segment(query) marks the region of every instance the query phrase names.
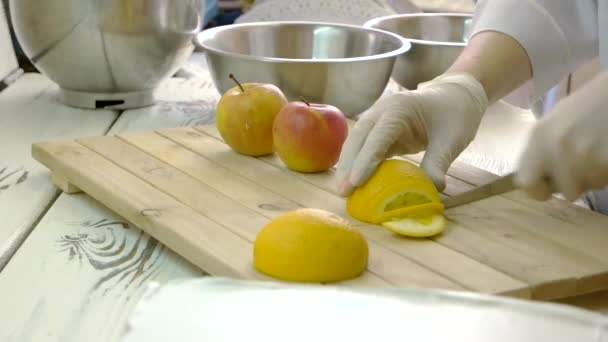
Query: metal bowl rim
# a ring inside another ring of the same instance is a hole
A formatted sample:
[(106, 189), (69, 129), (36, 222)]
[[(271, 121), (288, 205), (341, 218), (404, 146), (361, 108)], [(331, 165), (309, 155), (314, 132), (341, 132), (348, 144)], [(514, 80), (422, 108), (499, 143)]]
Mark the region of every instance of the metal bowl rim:
[[(369, 20), (363, 24), (363, 27), (379, 29), (373, 25), (377, 25), (376, 24), (386, 20), (398, 18), (406, 18), (429, 17), (434, 17), (438, 16), (447, 17), (462, 17), (473, 18), (473, 14), (466, 13), (450, 12), (440, 12), (436, 13), (413, 13), (395, 14), (391, 15), (383, 16)], [(464, 42), (461, 43), (443, 41), (429, 40), (417, 39), (404, 37), (403, 35), (399, 35), (402, 37), (412, 43), (421, 45), (438, 46), (464, 47), (468, 44)], [(380, 29), (381, 30), (387, 30), (385, 29)]]
[[(357, 25), (311, 21), (268, 21), (266, 22), (253, 22), (234, 24), (219, 26), (203, 30), (197, 34), (194, 40), (195, 45), (204, 51), (209, 51), (221, 55), (255, 61), (274, 62), (309, 63), (339, 63), (350, 62), (369, 61), (396, 57), (411, 50), (411, 42), (398, 34), (389, 31), (371, 27), (366, 27)], [(239, 27), (254, 26), (258, 27), (263, 26), (278, 26), (281, 25), (290, 25), (325, 26), (345, 28), (361, 31), (375, 32), (395, 39), (401, 46), (394, 50), (384, 53), (360, 57), (330, 58), (307, 59), (255, 56), (244, 54), (230, 52), (210, 47), (204, 43), (205, 38), (217, 32)]]

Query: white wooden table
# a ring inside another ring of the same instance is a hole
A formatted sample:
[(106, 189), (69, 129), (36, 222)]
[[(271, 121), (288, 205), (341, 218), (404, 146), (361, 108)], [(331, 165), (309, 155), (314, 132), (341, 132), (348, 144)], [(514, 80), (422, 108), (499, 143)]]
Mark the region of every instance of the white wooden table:
[[(171, 279), (204, 276), (202, 272), (136, 228), (128, 226), (121, 219), (86, 195), (68, 195), (61, 193), (50, 181), (48, 170), (31, 158), (31, 143), (38, 141), (176, 126), (193, 125), (211, 122), (215, 111), (214, 105), (218, 96), (205, 70), (198, 70), (198, 77), (174, 78), (165, 82), (159, 93), (160, 101), (154, 106), (136, 110), (120, 112), (112, 110), (85, 110), (67, 107), (59, 102), (56, 85), (40, 74), (28, 73), (10, 81), (8, 85), (0, 82), (0, 192), (0, 329), (0, 341), (117, 341), (127, 316), (149, 281), (164, 282)], [(3, 10), (0, 5), (0, 80), (4, 80), (18, 68), (11, 44)]]
[[(219, 98), (208, 73), (200, 62), (200, 56), (195, 55), (189, 68), (163, 83), (159, 103), (151, 107), (121, 112), (110, 110), (84, 110), (67, 107), (58, 102), (56, 85), (40, 74), (23, 74), (0, 92), (0, 236), (0, 342), (65, 341), (118, 341), (128, 316), (150, 280), (162, 283), (182, 277), (202, 277), (204, 273), (135, 227), (130, 226), (86, 194), (69, 195), (61, 193), (52, 183), (47, 170), (31, 158), (30, 150), (32, 142), (80, 136), (102, 135), (128, 131), (141, 131), (154, 128), (196, 125), (213, 122), (216, 102)], [(0, 7), (0, 81), (17, 68)], [(608, 307), (608, 294), (599, 294), (569, 301), (580, 306), (600, 310)], [(479, 166), (499, 173), (508, 172), (510, 155), (505, 155), (506, 163), (484, 163), (482, 151), (473, 146), (473, 154), (480, 152)], [(492, 126), (505, 131), (504, 115), (489, 119), (481, 139), (493, 138)], [(515, 112), (521, 125), (512, 129), (515, 134), (531, 125), (524, 112)], [(510, 140), (508, 151), (516, 151), (514, 140)], [(462, 157), (474, 163), (476, 159), (469, 154)], [(483, 142), (480, 146), (492, 146)]]
[(204, 104), (211, 103), (211, 99), (197, 98), (196, 94), (210, 93), (201, 90), (212, 86), (207, 77), (200, 80), (173, 79), (166, 82), (160, 103), (153, 107), (125, 112), (77, 110), (65, 107), (57, 102), (55, 86), (39, 75), (26, 75), (0, 94), (0, 119), (2, 150), (1, 187), (7, 186), (0, 194), (0, 215), (4, 218), (0, 232), (1, 259), (4, 267), (0, 273), (0, 341), (116, 341), (129, 310), (139, 297), (146, 282), (152, 280), (162, 283), (170, 279), (201, 276), (202, 272), (136, 228), (127, 226), (121, 219), (86, 195), (69, 195), (61, 193), (51, 182), (47, 170), (30, 158), (30, 146), (33, 141), (84, 135), (100, 135), (117, 132), (144, 130), (153, 128), (201, 124), (211, 121), (214, 109)]

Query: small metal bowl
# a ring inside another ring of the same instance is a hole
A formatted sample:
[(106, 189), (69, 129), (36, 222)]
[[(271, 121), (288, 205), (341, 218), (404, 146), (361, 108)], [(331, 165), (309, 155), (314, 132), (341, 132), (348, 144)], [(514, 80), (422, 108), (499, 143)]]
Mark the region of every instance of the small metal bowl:
[(398, 57), (393, 69), (392, 78), (399, 84), (408, 89), (416, 89), (418, 84), (432, 79), (444, 73), (452, 64), (468, 43), (472, 21), (472, 15), (461, 13), (419, 13), (415, 14), (403, 14), (381, 17), (366, 22), (363, 26), (389, 31), (400, 35), (408, 40), (412, 44), (409, 52)]
[(397, 56), (407, 52), (411, 46), (408, 41), (396, 34), (376, 29), (350, 25), (318, 22), (289, 21), (287, 22), (261, 22), (226, 25), (207, 29), (200, 32), (195, 41), (199, 48), (205, 52), (211, 74), (217, 89), (222, 94), (236, 84), (228, 75), (232, 73), (241, 83), (249, 82), (271, 83), (279, 87), (289, 100), (296, 100), (302, 97), (311, 102), (330, 104), (336, 106), (348, 117), (356, 116), (368, 108), (381, 96), (387, 85)]

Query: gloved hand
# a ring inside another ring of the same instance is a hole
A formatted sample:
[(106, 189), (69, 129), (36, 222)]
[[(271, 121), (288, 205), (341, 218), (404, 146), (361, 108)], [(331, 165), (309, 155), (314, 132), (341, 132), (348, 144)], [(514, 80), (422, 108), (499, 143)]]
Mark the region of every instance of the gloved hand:
[(465, 73), (455, 73), (438, 77), (428, 82), (419, 85), (417, 90), (400, 92), (380, 99), (360, 117), (349, 134), (343, 146), (336, 172), (337, 190), (343, 197), (349, 195), (353, 189), (366, 181), (375, 171), (380, 162), (395, 155), (413, 154), (426, 150), (421, 166), (431, 178), (438, 189), (443, 190), (445, 186), (445, 174), (451, 163), (468, 145), (476, 135), (481, 119), (487, 108), (488, 100), (483, 87), (473, 76)]
[(608, 75), (605, 71), (578, 91), (563, 99), (537, 123), (519, 163), (519, 170), (515, 179), (516, 184), (522, 188), (533, 198), (546, 201), (553, 193), (561, 193), (568, 201), (574, 201), (586, 191), (600, 189), (608, 184)]

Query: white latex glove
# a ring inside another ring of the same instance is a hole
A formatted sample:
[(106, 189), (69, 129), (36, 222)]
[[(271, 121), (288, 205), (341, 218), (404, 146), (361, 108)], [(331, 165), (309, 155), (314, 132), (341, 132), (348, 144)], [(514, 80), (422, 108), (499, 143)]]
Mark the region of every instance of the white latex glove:
[(374, 172), (380, 162), (395, 155), (413, 154), (426, 150), (421, 166), (431, 178), (438, 189), (442, 191), (445, 186), (445, 174), (451, 163), (468, 145), (476, 135), (481, 119), (487, 108), (488, 100), (483, 87), (473, 76), (463, 73), (455, 73), (441, 76), (419, 85), (417, 90), (400, 92), (380, 99), (360, 117), (346, 139), (338, 163), (336, 175), (337, 191), (345, 197), (356, 187), (365, 182)]
[(560, 193), (571, 202), (587, 191), (602, 188), (608, 184), (608, 75), (604, 72), (578, 91), (562, 100), (538, 122), (530, 138), (529, 143), (520, 160), (516, 183), (526, 191), (530, 196), (539, 200), (546, 200), (553, 192)]

